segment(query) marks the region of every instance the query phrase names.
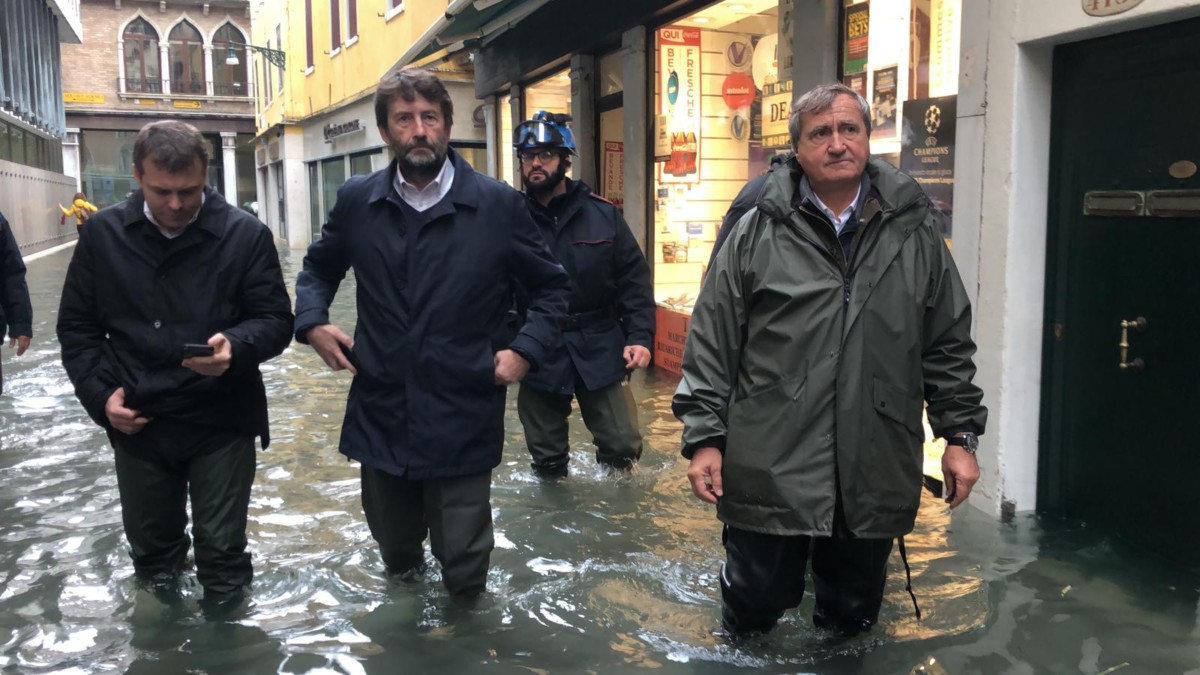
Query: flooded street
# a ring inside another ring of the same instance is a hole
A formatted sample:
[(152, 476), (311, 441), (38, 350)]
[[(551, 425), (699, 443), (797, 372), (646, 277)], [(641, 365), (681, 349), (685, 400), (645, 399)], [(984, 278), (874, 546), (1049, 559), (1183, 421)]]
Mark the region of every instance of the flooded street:
[[(59, 293), (70, 249), (28, 263), (35, 310), (34, 345), (20, 360), (4, 348), (5, 391), (0, 408), (0, 670), (21, 673), (535, 673), (651, 671), (661, 673), (797, 672), (886, 674), (925, 673), (1200, 673), (1200, 608), (1197, 579), (1143, 558), (1078, 524), (1020, 516), (1007, 524), (965, 507), (951, 517), (944, 504), (926, 496), (915, 533), (905, 538), (923, 621), (914, 618), (898, 554), (894, 553), (880, 625), (864, 636), (841, 641), (811, 627), (812, 596), (768, 637), (734, 646), (715, 633), (719, 620), (718, 566), (724, 556), (714, 510), (690, 496), (678, 447), (680, 426), (669, 410), (674, 377), (639, 373), (633, 380), (647, 445), (642, 462), (631, 475), (611, 475), (595, 463), (590, 437), (575, 414), (570, 478), (549, 484), (533, 476), (510, 394), (505, 458), (492, 477), (496, 542), (486, 597), (471, 610), (450, 602), (434, 563), (417, 584), (393, 584), (388, 580), (359, 505), (359, 469), (335, 451), (350, 375), (329, 372), (310, 349), (296, 344), (263, 367), (271, 409), (272, 446), (259, 454), (248, 532), (256, 574), (250, 608), (234, 621), (206, 621), (196, 602), (202, 592), (191, 575), (180, 596), (160, 597), (135, 585), (123, 535), (111, 449), (72, 394), (53, 335)], [(332, 320), (349, 331), (353, 324), (353, 288), (348, 280), (339, 293)], [(284, 252), (284, 274), (292, 286), (303, 252)]]

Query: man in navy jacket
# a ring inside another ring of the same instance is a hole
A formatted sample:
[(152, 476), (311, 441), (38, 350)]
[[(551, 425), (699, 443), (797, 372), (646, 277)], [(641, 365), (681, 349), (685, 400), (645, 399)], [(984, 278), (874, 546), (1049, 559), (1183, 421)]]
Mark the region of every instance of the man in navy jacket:
[(514, 131), (514, 146), (518, 155), (530, 210), (557, 259), (565, 266), (573, 282), (562, 342), (548, 354), (541, 368), (522, 382), (518, 398), (518, 410), (536, 473), (549, 477), (566, 475), (569, 460), (568, 427), (572, 398), (577, 399), (585, 425), (593, 435), (599, 464), (628, 469), (641, 457), (642, 445), (633, 397), (627, 385), (628, 374), (649, 364), (656, 309), (647, 261), (623, 217), (612, 203), (594, 194), (586, 184), (565, 178), (576, 146), (565, 116), (540, 111)]
[[(17, 243), (7, 220), (0, 213), (0, 344), (3, 343), (5, 325), (10, 339), (10, 347), (16, 347), (18, 356), (22, 355), (29, 347), (32, 334), (32, 317), (31, 302), (25, 277), (26, 269)], [(3, 390), (3, 375), (0, 369), (0, 394)]]
[[(129, 199), (92, 215), (83, 231), (66, 274), (57, 325), (64, 367), (82, 404), (94, 421), (106, 430), (114, 451), (123, 522), (137, 575), (169, 585), (185, 567), (189, 547), (187, 501), (191, 499), (197, 577), (205, 591), (206, 606), (230, 608), (240, 603), (253, 576), (246, 532), (249, 499), (256, 468), (255, 436), (269, 445), (266, 394), (258, 365), (282, 352), (290, 342), (293, 318), (273, 236), (264, 225), (205, 185), (209, 156), (203, 136), (190, 124), (169, 120), (145, 125), (133, 143), (133, 172), (141, 187)], [(199, 343), (208, 355), (184, 348)]]
[[(448, 146), (454, 107), (444, 86), (433, 74), (410, 68), (386, 76), (376, 92), (375, 111), (380, 134), (397, 158), (386, 169), (345, 182), (319, 239), (310, 246), (297, 282), (296, 338), (311, 345), (330, 368), (354, 372), (340, 442), (340, 452), (361, 463), (363, 509), (390, 576), (408, 580), (423, 569), (425, 536), (430, 535), (434, 557), (441, 563), (444, 585), (456, 596), (473, 596), (483, 591), (493, 544), (490, 498), (491, 470), (500, 463), (504, 439), (503, 420), (507, 385), (520, 381), (559, 339), (559, 320), (566, 307), (569, 277), (547, 251), (520, 193), (475, 171)], [(329, 322), (328, 308), (347, 269), (356, 271), (358, 320), (354, 340)], [(514, 337), (510, 311), (516, 282), (530, 290), (532, 301), (525, 326)]]

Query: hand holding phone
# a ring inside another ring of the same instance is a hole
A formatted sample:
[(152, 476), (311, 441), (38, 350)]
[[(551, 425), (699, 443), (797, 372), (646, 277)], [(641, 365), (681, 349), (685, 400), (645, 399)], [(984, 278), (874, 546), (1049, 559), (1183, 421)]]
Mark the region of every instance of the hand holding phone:
[(212, 345), (201, 343), (185, 343), (182, 350), (184, 358), (213, 356), (215, 351)]

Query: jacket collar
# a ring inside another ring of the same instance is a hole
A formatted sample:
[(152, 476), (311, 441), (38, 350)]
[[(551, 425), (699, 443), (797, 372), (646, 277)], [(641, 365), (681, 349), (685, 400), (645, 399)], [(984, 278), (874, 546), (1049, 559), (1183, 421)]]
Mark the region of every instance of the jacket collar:
[[(865, 174), (870, 183), (871, 189), (869, 195), (879, 200), (881, 211), (902, 211), (925, 196), (924, 191), (916, 181), (887, 162), (872, 156), (867, 163)], [(773, 167), (756, 204), (764, 213), (777, 219), (786, 220), (792, 209), (792, 200), (803, 172), (795, 156), (791, 156), (784, 162)]]
[(526, 190), (524, 193), (532, 212), (536, 218), (556, 224), (559, 228), (571, 219), (581, 207), (583, 202), (591, 193), (591, 189), (583, 182), (569, 179), (565, 179), (566, 189), (564, 193), (553, 198), (548, 205), (544, 206)]
[[(479, 203), (478, 191), (476, 187), (475, 172), (471, 167), (453, 148), (448, 148), (448, 155), (454, 170), (454, 178), (450, 191), (442, 201), (478, 209)], [(387, 167), (375, 172), (368, 177), (370, 188), (369, 203), (373, 204), (386, 199), (398, 205), (402, 202), (394, 188), (396, 173), (398, 169), (397, 159), (393, 159)]]
[[(227, 227), (226, 218), (220, 217), (219, 213), (227, 207), (227, 203), (221, 194), (210, 186), (204, 186), (204, 203), (199, 212), (195, 221), (189, 226), (208, 233), (217, 238), (221, 238), (224, 234)], [(138, 188), (124, 203), (124, 207), (119, 212), (121, 223), (126, 229), (138, 223), (145, 223), (151, 227), (155, 227), (146, 217), (144, 212), (145, 202), (143, 189)]]

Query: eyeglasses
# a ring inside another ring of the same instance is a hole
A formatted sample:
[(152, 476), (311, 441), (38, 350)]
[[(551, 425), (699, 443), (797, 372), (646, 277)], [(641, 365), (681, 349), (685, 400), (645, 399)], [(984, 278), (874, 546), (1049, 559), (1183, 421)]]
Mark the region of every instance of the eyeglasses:
[(553, 158), (558, 156), (558, 150), (545, 149), (536, 151), (523, 151), (519, 153), (520, 160), (522, 164), (532, 164), (535, 158), (539, 160), (543, 164), (547, 164)]

